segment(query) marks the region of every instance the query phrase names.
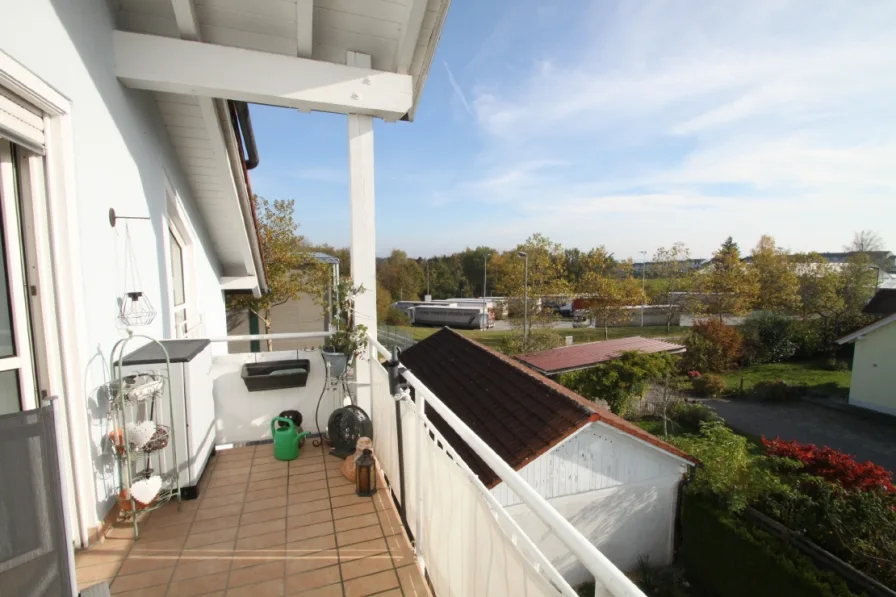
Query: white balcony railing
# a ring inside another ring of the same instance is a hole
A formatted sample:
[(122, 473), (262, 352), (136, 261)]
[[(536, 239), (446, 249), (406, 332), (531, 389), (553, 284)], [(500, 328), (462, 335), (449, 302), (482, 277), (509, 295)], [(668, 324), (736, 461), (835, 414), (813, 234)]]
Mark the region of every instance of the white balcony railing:
[[(398, 400), (399, 410), (396, 415), (396, 400), (391, 393), (387, 370), (379, 363), (378, 355), (389, 360), (388, 350), (371, 338), (369, 359), (371, 371), (372, 417), (375, 428), (374, 443), (380, 464), (397, 499), (404, 505), (407, 522), (414, 536), (418, 565), (427, 572), (437, 595), (441, 597), (460, 597), (510, 595), (576, 597), (575, 591), (432, 425), (426, 415), (428, 409), (434, 409), (501, 479), (557, 536), (595, 578), (595, 597), (643, 597), (643, 593), (614, 565), (506, 463), (411, 372), (405, 370), (404, 377), (415, 390), (415, 402), (403, 397)], [(398, 421), (400, 417), (403, 469), (399, 468)]]

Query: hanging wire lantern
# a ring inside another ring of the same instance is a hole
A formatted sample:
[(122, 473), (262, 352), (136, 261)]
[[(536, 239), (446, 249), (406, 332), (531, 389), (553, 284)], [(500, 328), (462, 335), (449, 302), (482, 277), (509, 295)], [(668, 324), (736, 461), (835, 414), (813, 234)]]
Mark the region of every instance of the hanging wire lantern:
[(157, 313), (149, 299), (142, 291), (136, 289), (140, 288), (139, 274), (136, 267), (136, 259), (127, 223), (125, 223), (125, 291), (120, 300), (119, 321), (126, 326), (132, 327), (149, 325), (155, 318)]

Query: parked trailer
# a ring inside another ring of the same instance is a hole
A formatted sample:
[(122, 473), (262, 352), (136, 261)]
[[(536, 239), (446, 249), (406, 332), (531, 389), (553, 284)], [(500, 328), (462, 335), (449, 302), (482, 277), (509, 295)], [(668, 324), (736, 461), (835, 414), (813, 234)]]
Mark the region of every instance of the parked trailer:
[(413, 325), (424, 326), (446, 326), (463, 329), (488, 329), (490, 322), (488, 310), (481, 307), (471, 307), (432, 305), (420, 305), (411, 308), (411, 319)]

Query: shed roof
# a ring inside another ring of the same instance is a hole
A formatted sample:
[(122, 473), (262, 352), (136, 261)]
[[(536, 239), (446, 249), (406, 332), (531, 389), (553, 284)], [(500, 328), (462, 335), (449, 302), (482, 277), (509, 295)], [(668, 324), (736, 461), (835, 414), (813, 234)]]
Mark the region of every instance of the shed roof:
[(864, 307), (863, 312), (869, 314), (883, 315), (884, 316), (896, 313), (896, 288), (880, 288), (866, 306)]
[[(475, 432), (509, 465), (518, 470), (565, 439), (587, 423), (601, 421), (674, 456), (695, 462), (692, 457), (627, 421), (599, 407), (577, 394), (506, 356), (467, 338), (448, 328), (443, 329), (403, 352), (400, 360), (466, 424)], [(498, 485), (500, 479), (434, 410), (427, 410), (427, 416), (436, 428), (487, 487)]]
[(544, 374), (551, 375), (566, 371), (590, 367), (619, 357), (624, 351), (639, 351), (647, 353), (654, 353), (665, 352), (673, 353), (686, 351), (684, 346), (659, 340), (640, 337), (631, 337), (611, 340), (578, 344), (521, 355), (516, 358)]

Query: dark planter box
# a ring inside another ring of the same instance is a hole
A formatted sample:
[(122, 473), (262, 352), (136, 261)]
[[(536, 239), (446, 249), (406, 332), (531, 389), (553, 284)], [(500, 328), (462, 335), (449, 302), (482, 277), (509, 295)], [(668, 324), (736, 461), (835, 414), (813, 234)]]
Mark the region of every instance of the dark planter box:
[(242, 367), (241, 376), (247, 388), (250, 392), (300, 387), (305, 387), (310, 369), (310, 361), (306, 359), (289, 359), (259, 363), (247, 363)]

